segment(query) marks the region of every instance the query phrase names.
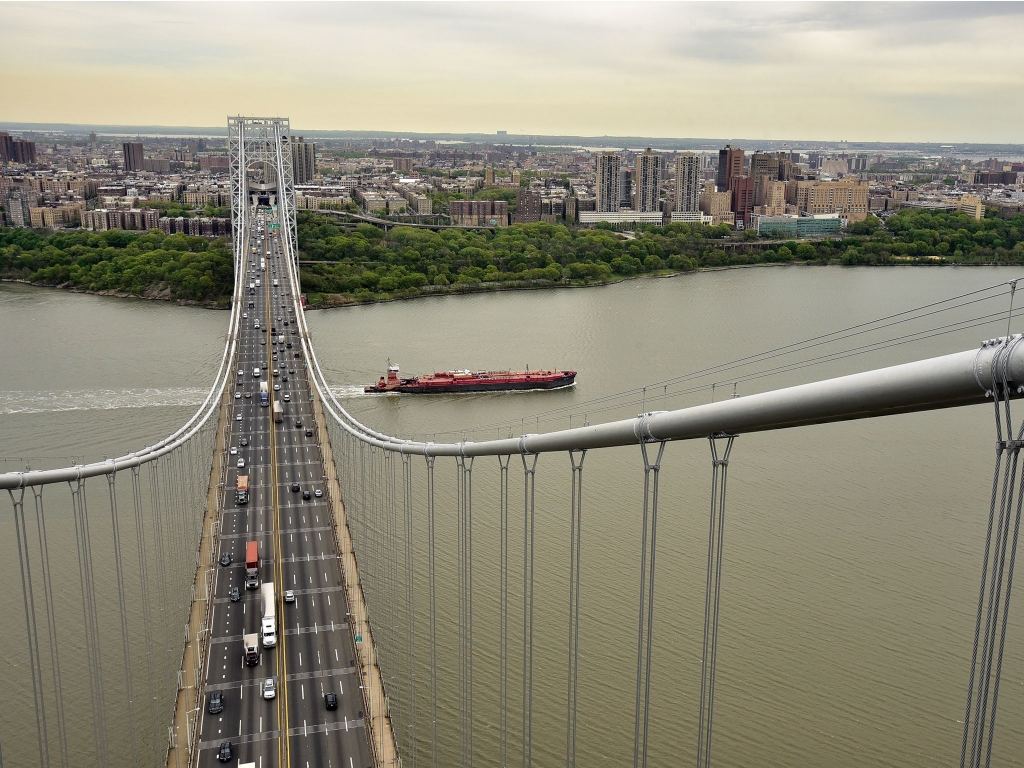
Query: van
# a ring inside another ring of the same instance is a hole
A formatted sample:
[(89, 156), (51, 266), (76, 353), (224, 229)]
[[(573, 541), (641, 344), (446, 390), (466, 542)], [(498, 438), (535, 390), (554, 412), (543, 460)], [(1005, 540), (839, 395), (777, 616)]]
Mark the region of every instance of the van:
[(253, 371), (253, 378), (259, 379), (260, 375), (260, 369), (258, 368), (254, 368)]

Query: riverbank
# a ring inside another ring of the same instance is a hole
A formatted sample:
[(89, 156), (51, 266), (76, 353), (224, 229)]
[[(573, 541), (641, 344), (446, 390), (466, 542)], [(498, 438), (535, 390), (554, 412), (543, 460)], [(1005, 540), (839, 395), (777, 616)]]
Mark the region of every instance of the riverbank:
[(0, 277), (0, 283), (21, 284), (36, 287), (62, 290), (72, 293), (84, 294), (116, 298), (141, 300), (146, 301), (162, 301), (176, 304), (180, 306), (191, 306), (209, 309), (230, 309), (230, 297), (223, 298), (212, 301), (200, 301), (184, 299), (175, 299), (170, 294), (170, 289), (166, 287), (159, 288), (154, 285), (142, 295), (123, 291), (109, 290), (100, 291), (84, 289), (66, 283), (54, 285), (49, 283), (29, 281), (24, 279)]
[[(307, 293), (307, 310), (321, 310), (416, 300), (427, 298), (480, 293), (500, 293), (512, 291), (540, 291), (544, 290), (596, 288), (635, 280), (672, 278), (708, 272), (765, 268), (796, 267), (876, 267), (881, 268), (907, 266), (930, 267), (958, 266), (963, 267), (997, 267), (1016, 266), (1011, 263), (990, 262), (963, 264), (954, 264), (938, 259), (909, 259), (887, 264), (855, 265), (801, 261), (705, 266), (687, 270), (664, 270), (642, 274), (614, 276), (606, 280), (559, 282), (542, 280), (430, 286), (429, 290), (415, 289), (405, 292), (360, 296), (349, 294)], [(230, 309), (230, 297), (222, 297), (212, 301), (201, 301), (173, 298), (169, 288), (153, 286), (143, 294), (111, 290), (93, 291), (65, 283), (56, 285), (15, 278), (0, 277), (0, 283), (17, 283), (43, 288), (53, 288), (76, 293), (118, 298), (171, 302), (178, 305), (220, 310)]]

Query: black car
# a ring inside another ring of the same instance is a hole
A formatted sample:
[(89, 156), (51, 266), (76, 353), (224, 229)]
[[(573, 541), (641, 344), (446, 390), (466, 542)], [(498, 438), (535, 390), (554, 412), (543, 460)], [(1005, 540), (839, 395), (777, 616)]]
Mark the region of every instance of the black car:
[(211, 714), (218, 714), (224, 710), (223, 694), (219, 691), (210, 693), (208, 701), (208, 712)]
[(266, 363), (264, 363), (261, 365), (261, 369), (266, 370), (268, 367)]
[(286, 347), (290, 350), (293, 346), (292, 342), (287, 342)]
[(311, 494), (308, 490), (304, 490), (302, 493), (302, 497), (304, 500), (308, 500), (311, 498)]
[(291, 491), (294, 492), (298, 492), (300, 489), (299, 483), (295, 482), (293, 482), (291, 486)]
[(307, 428), (305, 431), (305, 436), (310, 437), (314, 434), (313, 433), (312, 429)]
[(302, 421), (300, 420), (296, 420), (295, 423), (295, 427), (297, 428), (301, 428), (302, 426)]
[(226, 551), (222, 553), (219, 561), (221, 566), (227, 566), (231, 565), (232, 561), (232, 555)]
[(249, 442), (247, 438), (242, 438), (239, 445), (243, 447), (248, 446)]
[(217, 757), (220, 762), (229, 762), (232, 758), (232, 748), (230, 742), (223, 742), (219, 748)]
[(240, 592), (239, 587), (235, 586), (231, 587), (229, 595), (232, 602), (238, 602), (240, 599)]
[(332, 692), (327, 692), (324, 697), (325, 701), (326, 709), (331, 710), (337, 709), (338, 703), (338, 698), (336, 693)]
[(301, 357), (301, 353), (297, 351), (294, 354), (294, 358), (298, 359), (299, 358)]

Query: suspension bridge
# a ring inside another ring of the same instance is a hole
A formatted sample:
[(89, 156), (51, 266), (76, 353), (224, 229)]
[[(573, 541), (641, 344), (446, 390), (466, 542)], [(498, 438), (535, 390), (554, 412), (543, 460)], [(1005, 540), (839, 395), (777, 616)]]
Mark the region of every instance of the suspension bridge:
[[(991, 765), (1024, 491), (1019, 462), (1024, 426), (1011, 404), (1024, 393), (1024, 335), (1005, 334), (964, 352), (681, 409), (643, 412), (634, 418), (479, 440), (416, 440), (387, 435), (357, 420), (336, 398), (317, 358), (301, 304), (289, 122), (286, 118), (229, 117), (235, 286), (225, 348), (213, 386), (193, 418), (163, 441), (115, 459), (0, 475), (14, 523), (19, 570), (10, 586), (20, 596), (32, 697), (24, 718), (41, 765), (213, 765), (304, 766), (577, 765), (580, 647), (581, 572), (586, 456), (592, 451), (632, 447), (643, 482), (633, 521), (639, 529), (639, 580), (629, 636), (622, 640), (634, 701), (628, 731), (634, 768), (653, 762), (649, 753), (661, 469), (672, 442), (706, 440), (709, 498), (700, 669), (693, 682), (698, 748), (675, 761), (712, 766), (729, 469), (744, 434), (988, 403), (992, 409), (996, 451), (973, 635), (963, 639), (971, 657), (962, 721), (960, 766)], [(537, 605), (548, 586), (536, 580), (538, 478), (566, 484), (570, 504), (562, 512), (567, 586), (560, 754), (536, 753)], [(476, 653), (483, 572), (496, 575), (498, 625), (494, 659)], [(497, 560), (480, 557), (481, 514), (497, 522)], [(497, 690), (494, 722), (473, 708), (482, 685)], [(443, 669), (454, 675), (458, 691), (453, 712), (438, 698)], [(455, 477), (454, 509), (438, 501), (439, 476)], [(439, 517), (455, 516), (455, 542), (438, 541)], [(87, 669), (82, 685), (65, 685), (69, 664)], [(494, 490), (494, 506), (480, 510), (481, 480)], [(441, 571), (454, 573), (454, 595), (441, 594)], [(65, 620), (59, 606), (73, 593), (75, 621)], [(455, 602), (450, 632), (440, 603)]]

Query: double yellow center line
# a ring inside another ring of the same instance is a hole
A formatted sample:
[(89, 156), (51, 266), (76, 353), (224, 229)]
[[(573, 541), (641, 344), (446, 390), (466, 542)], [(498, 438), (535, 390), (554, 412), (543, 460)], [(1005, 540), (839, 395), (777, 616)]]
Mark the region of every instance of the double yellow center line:
[[(278, 720), (281, 735), (278, 741), (279, 755), (279, 766), (290, 766), (290, 750), (287, 677), (287, 661), (285, 633), (283, 554), (281, 531), (281, 519), (276, 432), (276, 424), (273, 413), (273, 404), (276, 400), (272, 384), (273, 378), (271, 374), (274, 366), (272, 356), (273, 342), (271, 337), (271, 344), (267, 344), (268, 396), (268, 417), (271, 451), (270, 459), (272, 486), (271, 494), (274, 553), (274, 571), (278, 643), (276, 649), (279, 673)], [(269, 272), (263, 272), (267, 308), (264, 333), (270, 335), (272, 312)], [(269, 266), (270, 258), (269, 238), (264, 238), (264, 258)]]

